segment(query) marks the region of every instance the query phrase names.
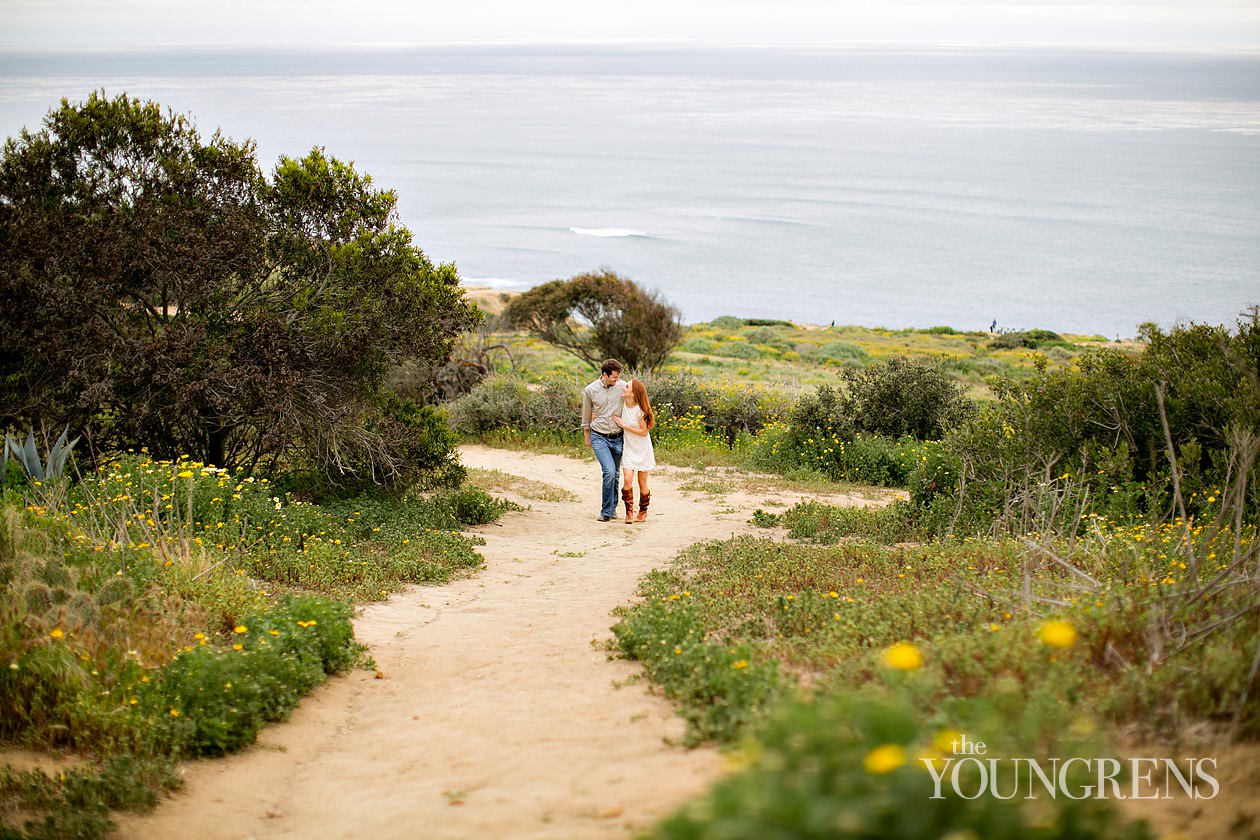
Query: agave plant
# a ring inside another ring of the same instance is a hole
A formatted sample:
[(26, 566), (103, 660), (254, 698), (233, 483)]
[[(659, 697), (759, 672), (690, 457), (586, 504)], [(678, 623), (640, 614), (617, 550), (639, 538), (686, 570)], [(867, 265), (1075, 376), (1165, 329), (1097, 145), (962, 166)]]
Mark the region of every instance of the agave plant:
[(5, 437), (3, 466), (6, 470), (10, 454), (17, 461), (24, 471), (32, 480), (42, 482), (61, 477), (74, 447), (80, 438), (68, 441), (68, 427), (47, 452), (42, 461), (36, 446), (35, 434), (33, 430), (22, 441), (7, 433)]

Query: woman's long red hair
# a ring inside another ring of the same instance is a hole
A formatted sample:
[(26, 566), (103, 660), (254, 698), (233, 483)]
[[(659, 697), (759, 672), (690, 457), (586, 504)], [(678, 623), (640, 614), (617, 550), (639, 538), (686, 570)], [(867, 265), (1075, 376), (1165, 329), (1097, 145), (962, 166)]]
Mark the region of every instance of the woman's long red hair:
[(654, 426), (654, 413), (650, 405), (648, 397), (644, 383), (636, 379), (631, 382), (632, 393), (636, 403), (643, 413), (646, 429), (651, 430)]

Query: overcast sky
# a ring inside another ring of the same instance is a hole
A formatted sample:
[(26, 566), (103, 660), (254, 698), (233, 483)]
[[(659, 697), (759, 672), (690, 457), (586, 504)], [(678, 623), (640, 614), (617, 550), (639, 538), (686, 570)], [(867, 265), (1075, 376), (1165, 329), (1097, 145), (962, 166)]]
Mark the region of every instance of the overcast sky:
[(858, 0), (0, 0), (0, 47), (122, 47), (142, 45), (229, 44), (295, 45), (514, 42), (634, 41), (751, 44), (887, 42), (965, 43), (990, 45), (1055, 44), (1253, 48), (1260, 46), (1260, 0)]

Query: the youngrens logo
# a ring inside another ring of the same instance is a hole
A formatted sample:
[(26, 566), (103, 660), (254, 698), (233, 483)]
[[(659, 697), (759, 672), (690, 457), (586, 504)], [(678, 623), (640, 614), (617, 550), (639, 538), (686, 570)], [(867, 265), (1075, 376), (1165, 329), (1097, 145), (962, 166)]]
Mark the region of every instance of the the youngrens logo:
[(972, 800), (988, 795), (1003, 800), (1062, 796), (1069, 799), (1170, 799), (1180, 796), (1196, 799), (1213, 799), (1219, 792), (1215, 758), (1188, 758), (1181, 764), (1169, 758), (1131, 758), (1123, 762), (1117, 759), (1072, 757), (1065, 759), (999, 758), (986, 756), (987, 747), (984, 741), (973, 741), (964, 734), (959, 734), (948, 743), (954, 755), (919, 758), (934, 780), (933, 799), (945, 799), (947, 789), (962, 798)]

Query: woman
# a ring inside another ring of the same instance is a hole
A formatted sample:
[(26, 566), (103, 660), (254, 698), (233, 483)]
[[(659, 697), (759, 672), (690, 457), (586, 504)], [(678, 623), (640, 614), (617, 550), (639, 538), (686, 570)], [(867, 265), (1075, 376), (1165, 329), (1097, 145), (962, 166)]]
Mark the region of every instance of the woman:
[[(624, 384), (622, 414), (613, 420), (625, 431), (621, 464), (623, 472), (622, 499), (626, 506), (626, 523), (646, 521), (650, 497), (648, 482), (649, 472), (656, 466), (650, 434), (655, 418), (643, 383), (636, 379)], [(632, 517), (634, 502), (634, 479), (636, 472), (640, 498), (637, 519)]]

